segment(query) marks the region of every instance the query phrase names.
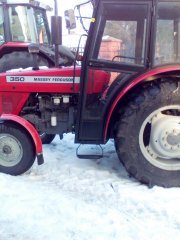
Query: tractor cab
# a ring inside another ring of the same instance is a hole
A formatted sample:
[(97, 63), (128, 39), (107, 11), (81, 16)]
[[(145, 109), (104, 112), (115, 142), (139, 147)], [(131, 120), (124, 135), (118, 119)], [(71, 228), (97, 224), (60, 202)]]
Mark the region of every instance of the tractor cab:
[[(152, 69), (159, 67), (162, 72), (166, 72), (173, 65), (180, 63), (180, 1), (166, 1), (162, 0), (156, 1), (151, 0), (143, 1), (130, 0), (128, 1), (121, 1), (117, 0), (113, 1), (107, 0), (101, 0), (99, 1), (93, 1), (94, 13), (92, 17), (85, 50), (83, 60), (81, 76), (81, 87), (83, 94), (80, 95), (80, 102), (78, 120), (78, 128), (76, 136), (78, 141), (86, 142), (96, 139), (98, 143), (106, 142), (106, 134), (112, 135), (104, 120), (112, 111), (112, 104), (116, 99), (121, 98), (122, 91), (127, 92), (132, 86), (137, 84), (138, 80), (138, 76), (144, 74)], [(97, 70), (106, 71), (110, 76), (108, 84), (106, 78), (98, 80), (105, 83), (99, 93), (90, 95), (88, 91), (89, 81), (93, 84), (97, 84), (93, 81), (92, 70), (95, 76)], [(142, 81), (147, 81), (153, 76), (150, 76)]]
[(50, 11), (51, 9), (50, 7), (37, 1), (22, 0), (22, 1), (9, 0), (5, 1), (0, 1), (0, 43), (1, 45), (6, 42), (28, 42), (40, 44), (46, 44), (50, 45), (50, 32), (46, 14), (46, 11)]

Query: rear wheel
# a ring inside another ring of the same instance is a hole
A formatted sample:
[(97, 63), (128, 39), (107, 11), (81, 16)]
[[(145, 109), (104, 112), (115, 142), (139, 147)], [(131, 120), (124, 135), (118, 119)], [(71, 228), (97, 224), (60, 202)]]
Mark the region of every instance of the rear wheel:
[[(3, 55), (0, 60), (0, 72), (4, 72), (12, 69), (25, 68), (32, 67), (34, 66), (33, 61), (33, 56), (29, 52), (23, 51), (17, 52), (19, 51), (16, 51), (11, 53)], [(49, 66), (48, 60), (42, 57), (43, 56), (38, 55), (37, 59), (38, 63), (38, 66)]]
[(128, 172), (138, 180), (150, 186), (157, 185), (167, 187), (180, 186), (180, 91), (178, 87), (178, 83), (174, 81), (169, 82), (161, 82), (142, 87), (142, 88), (135, 96), (131, 96), (127, 106), (124, 108), (124, 112), (121, 117), (117, 125), (115, 140), (115, 144), (119, 158), (124, 165)]
[(35, 160), (35, 151), (33, 143), (30, 137), (25, 131), (17, 126), (10, 124), (1, 124), (0, 127), (0, 172), (9, 174), (14, 175), (18, 175), (23, 173), (27, 171), (33, 164)]

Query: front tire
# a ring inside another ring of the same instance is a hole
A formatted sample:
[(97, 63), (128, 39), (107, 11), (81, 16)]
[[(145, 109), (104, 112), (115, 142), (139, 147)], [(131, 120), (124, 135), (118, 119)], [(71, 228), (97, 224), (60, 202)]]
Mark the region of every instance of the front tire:
[(139, 181), (148, 185), (151, 186), (157, 185), (165, 187), (173, 187), (180, 186), (180, 91), (178, 87), (178, 82), (174, 81), (162, 81), (157, 83), (153, 83), (143, 86), (135, 94), (131, 95), (127, 105), (124, 109), (116, 128), (115, 145), (120, 160), (124, 165), (128, 172)]
[(27, 171), (33, 164), (35, 160), (35, 151), (34, 146), (32, 140), (26, 131), (15, 125), (11, 124), (3, 123), (5, 124), (0, 124), (0, 172), (12, 175), (18, 175), (23, 173)]

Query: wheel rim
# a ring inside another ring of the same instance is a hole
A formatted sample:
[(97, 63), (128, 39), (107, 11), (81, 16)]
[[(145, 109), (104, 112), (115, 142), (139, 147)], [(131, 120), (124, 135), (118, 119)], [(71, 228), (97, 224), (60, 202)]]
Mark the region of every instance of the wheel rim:
[(172, 171), (180, 170), (180, 105), (173, 105), (172, 106), (168, 106), (160, 108), (149, 115), (144, 121), (141, 127), (139, 137), (139, 143), (142, 153), (148, 162), (157, 167), (165, 170)]
[(14, 166), (20, 162), (22, 158), (23, 154), (23, 151), (22, 146), (19, 140), (11, 135), (9, 134), (0, 134), (0, 165), (6, 167), (10, 167)]

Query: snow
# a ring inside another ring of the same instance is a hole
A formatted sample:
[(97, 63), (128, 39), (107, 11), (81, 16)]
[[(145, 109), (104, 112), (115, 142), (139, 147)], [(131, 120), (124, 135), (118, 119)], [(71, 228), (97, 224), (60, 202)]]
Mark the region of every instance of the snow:
[[(20, 68), (7, 70), (6, 72), (9, 73), (22, 72), (31, 71), (34, 69), (31, 67), (27, 67), (29, 68)], [(49, 68), (46, 66), (39, 66), (39, 70), (45, 70)]]
[(52, 144), (44, 146), (45, 165), (39, 166), (35, 163), (28, 173), (15, 177), (3, 174), (0, 174), (0, 240), (92, 240), (160, 240), (179, 239), (180, 233), (180, 188), (165, 189), (160, 187), (149, 188), (128, 177), (127, 173), (119, 162), (114, 149), (113, 141), (111, 140), (103, 147), (104, 151), (104, 157), (100, 160), (90, 160), (78, 159), (76, 156), (76, 149), (78, 145), (73, 143), (74, 137), (72, 134), (67, 134), (61, 142), (57, 136)]

